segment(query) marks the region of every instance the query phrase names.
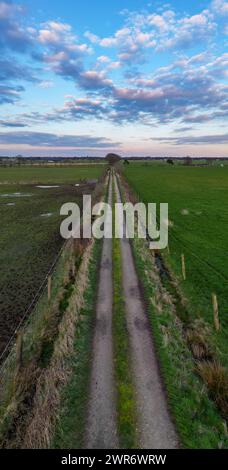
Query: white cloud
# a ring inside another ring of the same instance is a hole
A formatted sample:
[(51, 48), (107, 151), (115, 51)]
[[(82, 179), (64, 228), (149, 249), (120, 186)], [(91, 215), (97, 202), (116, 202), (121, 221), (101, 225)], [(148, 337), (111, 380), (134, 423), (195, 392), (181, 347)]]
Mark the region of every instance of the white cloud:
[(95, 44), (100, 42), (98, 41), (100, 40), (98, 36), (94, 34), (89, 31), (86, 31), (84, 35), (87, 39), (88, 39), (93, 43)]
[(43, 80), (45, 81), (41, 81), (38, 85), (39, 88), (45, 89), (52, 88), (54, 86), (54, 82), (51, 80)]
[(134, 62), (142, 63), (147, 56), (149, 49), (153, 49), (159, 52), (169, 49), (174, 50), (181, 50), (194, 47), (198, 44), (208, 43), (214, 36), (216, 31), (216, 24), (212, 13), (208, 8), (192, 16), (186, 14), (180, 18), (174, 11), (169, 9), (159, 14), (155, 13), (151, 14), (147, 13), (129, 12), (124, 13), (126, 17), (124, 25), (113, 34), (107, 37), (100, 37), (89, 32), (86, 33), (86, 37), (93, 43), (105, 48), (113, 48), (117, 49), (118, 59), (123, 62)]
[(224, 15), (228, 15), (228, 2), (227, 2), (223, 0), (214, 0), (212, 3), (212, 8), (217, 14)]
[(98, 62), (103, 63), (108, 63), (112, 60), (107, 56), (103, 55), (101, 57), (100, 55), (97, 59)]

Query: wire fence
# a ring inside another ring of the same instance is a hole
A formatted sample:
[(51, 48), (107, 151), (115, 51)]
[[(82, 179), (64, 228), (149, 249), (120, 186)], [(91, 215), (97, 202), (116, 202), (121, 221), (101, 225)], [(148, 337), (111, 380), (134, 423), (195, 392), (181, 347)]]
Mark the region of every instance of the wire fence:
[[(48, 281), (49, 277), (53, 275), (56, 270), (61, 257), (63, 253), (72, 248), (73, 244), (73, 238), (65, 240), (65, 241), (55, 257), (54, 261), (52, 263), (41, 284), (33, 298), (31, 302), (25, 311), (23, 315), (0, 355), (0, 374), (1, 374), (6, 364), (11, 352), (13, 346), (17, 337), (17, 333), (30, 317), (30, 316), (35, 310), (39, 304), (46, 289), (48, 289)], [(92, 194), (92, 199), (95, 203), (97, 199), (99, 200), (101, 192), (103, 191), (103, 184), (105, 180), (106, 174), (105, 171), (100, 178)], [(80, 218), (78, 222), (80, 224)], [(48, 291), (47, 294), (48, 297)]]
[(61, 248), (58, 252), (53, 262), (45, 276), (33, 299), (25, 311), (25, 312), (11, 336), (0, 355), (0, 363), (1, 365), (0, 370), (0, 374), (4, 368), (11, 351), (13, 345), (16, 339), (17, 334), (21, 327), (25, 324), (26, 320), (30, 317), (31, 313), (35, 310), (41, 299), (44, 293), (45, 289), (47, 289), (48, 283), (48, 278), (53, 275), (55, 271), (59, 261), (64, 251), (69, 248), (71, 240), (66, 240), (63, 244)]
[[(200, 299), (203, 301), (200, 303), (198, 298), (198, 306), (205, 309), (209, 313), (213, 307), (214, 312), (216, 313), (216, 309), (213, 300), (216, 296), (216, 303), (218, 299), (221, 315), (221, 323), (227, 326), (227, 316), (225, 315), (227, 294), (228, 290), (227, 283), (228, 279), (227, 275), (223, 272), (211, 262), (200, 254), (200, 249), (197, 253), (190, 243), (185, 243), (179, 236), (174, 227), (169, 235), (169, 241), (174, 243), (175, 247), (179, 246), (178, 250), (174, 249), (174, 253), (170, 252), (170, 245), (167, 247), (169, 258), (175, 260), (172, 265), (175, 274), (179, 276), (182, 275), (182, 279), (185, 281), (190, 279), (190, 283), (200, 292)], [(139, 202), (145, 202), (144, 198), (141, 195), (131, 183), (134, 198)], [(147, 241), (154, 241), (150, 236), (145, 226), (143, 227)], [(191, 299), (195, 305), (196, 301), (193, 297), (193, 290), (192, 287), (188, 290), (188, 295), (191, 295)], [(191, 277), (194, 273), (198, 272), (198, 276), (196, 281), (191, 283)], [(203, 279), (204, 283), (201, 282)]]

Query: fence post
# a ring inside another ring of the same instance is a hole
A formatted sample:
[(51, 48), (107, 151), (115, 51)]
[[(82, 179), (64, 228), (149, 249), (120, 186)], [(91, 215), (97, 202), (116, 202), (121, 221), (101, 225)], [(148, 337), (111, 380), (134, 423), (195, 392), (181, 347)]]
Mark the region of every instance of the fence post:
[(186, 269), (185, 260), (185, 256), (183, 253), (181, 256), (182, 268), (183, 281), (184, 280), (186, 280)]
[(214, 323), (216, 331), (219, 331), (220, 328), (219, 315), (218, 305), (217, 296), (215, 293), (212, 293), (213, 313), (214, 311)]
[(51, 299), (51, 294), (52, 280), (51, 275), (49, 275), (48, 278), (48, 301), (52, 300)]

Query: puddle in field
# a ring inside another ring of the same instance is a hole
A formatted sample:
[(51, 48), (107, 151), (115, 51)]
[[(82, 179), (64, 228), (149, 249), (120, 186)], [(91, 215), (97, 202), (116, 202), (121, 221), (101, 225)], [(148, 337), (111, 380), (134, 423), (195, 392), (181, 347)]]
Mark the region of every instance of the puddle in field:
[(30, 197), (34, 195), (30, 193), (23, 193), (17, 192), (15, 193), (10, 193), (4, 194), (0, 194), (0, 198), (13, 198), (26, 197)]
[(47, 218), (48, 218), (52, 216), (54, 214), (52, 213), (45, 213), (40, 215), (42, 216), (40, 217)]
[(181, 212), (181, 214), (185, 216), (188, 215), (189, 215), (189, 210), (187, 209), (182, 209)]
[(9, 203), (1, 203), (0, 205), (3, 206), (8, 206), (6, 207), (10, 206), (14, 206), (17, 205), (13, 202)]
[(36, 186), (37, 188), (42, 189), (47, 189), (58, 188), (61, 186), (57, 185), (40, 185)]

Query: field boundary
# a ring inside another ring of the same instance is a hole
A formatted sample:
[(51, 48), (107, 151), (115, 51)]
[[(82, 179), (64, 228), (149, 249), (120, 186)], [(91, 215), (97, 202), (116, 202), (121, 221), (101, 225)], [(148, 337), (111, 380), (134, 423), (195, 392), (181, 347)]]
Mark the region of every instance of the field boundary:
[[(74, 239), (70, 239), (64, 241), (62, 246), (58, 252), (50, 268), (43, 279), (41, 284), (29, 305), (26, 309), (24, 315), (23, 315), (7, 343), (0, 355), (0, 376), (6, 366), (7, 360), (10, 355), (13, 346), (17, 338), (19, 331), (26, 323), (35, 312), (45, 295), (45, 288), (48, 298), (48, 285), (49, 277), (55, 275), (58, 271), (60, 259), (68, 254), (69, 258), (73, 254), (74, 248)], [(100, 197), (101, 191), (100, 185), (103, 185), (106, 174), (105, 170), (98, 181), (94, 190), (92, 194), (92, 198), (95, 203)]]
[[(54, 366), (60, 383), (64, 382), (68, 374), (68, 368), (59, 375), (63, 363), (67, 357), (67, 352), (73, 341), (71, 327), (74, 321), (74, 314), (78, 318), (78, 307), (82, 299), (82, 290), (86, 284), (86, 279), (82, 282), (83, 286), (79, 286), (78, 297), (76, 292), (81, 276), (83, 256), (88, 252), (87, 246), (91, 245), (88, 240), (77, 240), (69, 239), (63, 246), (58, 255), (55, 266), (55, 277), (53, 275), (52, 294), (48, 299), (48, 291), (37, 306), (37, 310), (33, 310), (22, 332), (21, 362), (18, 364), (18, 342), (12, 347), (4, 364), (3, 379), (0, 388), (0, 408), (1, 424), (0, 433), (2, 447), (12, 447), (23, 441), (24, 427), (30, 420), (32, 416), (34, 403), (33, 402), (42, 380), (53, 392), (53, 399), (59, 401), (57, 389), (55, 393), (56, 384), (53, 373)], [(92, 195), (94, 201), (100, 200), (103, 196), (107, 176), (103, 174), (103, 184), (97, 185)], [(41, 391), (38, 401), (42, 403), (43, 394)], [(63, 325), (65, 320), (69, 331), (65, 331)], [(51, 375), (54, 379), (53, 383), (49, 381)], [(52, 426), (52, 416), (48, 427)], [(58, 356), (62, 351), (62, 359)], [(61, 345), (58, 350), (57, 344)], [(44, 382), (47, 378), (48, 383)]]
[(15, 330), (8, 342), (3, 351), (0, 355), (0, 364), (5, 355), (6, 356), (5, 360), (0, 368), (0, 373), (1, 373), (7, 360), (8, 356), (11, 352), (10, 348), (15, 340), (18, 333), (20, 329), (25, 323), (28, 318), (36, 308), (40, 301), (43, 296), (45, 288), (48, 288), (48, 277), (54, 274), (58, 266), (57, 266), (60, 259), (65, 250), (68, 250), (68, 243), (72, 242), (72, 240), (67, 240), (63, 245), (59, 251), (56, 257), (49, 270), (45, 276), (32, 301), (26, 310)]

